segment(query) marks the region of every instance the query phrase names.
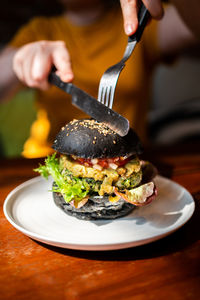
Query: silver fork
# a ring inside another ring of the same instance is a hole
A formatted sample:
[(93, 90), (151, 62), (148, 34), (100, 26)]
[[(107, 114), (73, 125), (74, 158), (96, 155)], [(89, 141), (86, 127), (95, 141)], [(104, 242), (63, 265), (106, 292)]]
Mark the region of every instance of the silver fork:
[(136, 45), (139, 41), (141, 37), (148, 20), (150, 15), (143, 3), (141, 3), (141, 4), (138, 15), (138, 28), (135, 34), (134, 34), (128, 38), (128, 42), (123, 56), (122, 60), (116, 64), (108, 68), (104, 73), (101, 78), (99, 86), (98, 95), (98, 101), (112, 109), (115, 90), (118, 79), (121, 72), (124, 67), (125, 67), (125, 63), (131, 55)]

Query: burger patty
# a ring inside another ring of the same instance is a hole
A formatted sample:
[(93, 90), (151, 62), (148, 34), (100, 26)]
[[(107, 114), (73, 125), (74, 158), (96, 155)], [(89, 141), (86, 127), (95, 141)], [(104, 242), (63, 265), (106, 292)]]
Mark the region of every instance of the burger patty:
[(114, 181), (117, 181), (121, 174), (123, 174), (123, 177), (127, 178), (127, 177), (131, 176), (132, 173), (136, 173), (140, 171), (141, 168), (140, 161), (137, 156), (130, 160), (124, 167), (120, 167), (115, 170), (110, 168), (106, 169), (99, 170), (92, 167), (87, 167), (71, 159), (70, 156), (62, 155), (61, 154), (60, 163), (62, 167), (63, 168), (67, 169), (72, 172), (74, 176), (79, 177), (83, 177), (94, 178), (95, 180), (99, 180), (103, 181), (104, 177), (108, 177), (113, 178)]
[[(90, 182), (85, 179), (89, 178), (92, 182), (97, 182), (99, 187), (98, 192), (99, 195), (102, 196), (105, 194), (113, 194), (113, 186), (117, 187), (121, 190), (132, 188), (138, 185), (142, 178), (142, 173), (139, 159), (136, 157), (128, 162), (123, 168), (121, 167), (114, 170), (110, 168), (108, 169), (98, 170), (91, 167), (87, 167), (76, 162), (70, 159), (70, 157), (63, 155), (60, 160), (61, 168), (63, 168), (62, 174), (64, 175), (67, 181), (67, 176), (82, 178), (83, 181)], [(122, 176), (118, 173), (123, 173), (123, 176)], [(71, 171), (71, 175), (70, 174)]]
[(129, 177), (128, 178), (120, 177), (119, 178), (116, 182), (113, 182), (113, 178), (111, 177), (104, 177), (103, 181), (98, 180), (97, 182), (94, 178), (88, 178), (78, 177), (74, 176), (72, 172), (71, 173), (68, 169), (64, 169), (62, 173), (66, 182), (67, 183), (68, 183), (72, 186), (77, 184), (77, 180), (81, 181), (83, 190), (84, 188), (89, 191), (88, 194), (98, 193), (101, 197), (105, 194), (109, 195), (113, 193), (113, 188), (116, 187), (121, 191), (124, 191), (125, 189), (129, 189), (133, 188), (138, 185), (141, 181), (142, 177), (142, 174), (141, 169), (138, 173), (134, 173)]

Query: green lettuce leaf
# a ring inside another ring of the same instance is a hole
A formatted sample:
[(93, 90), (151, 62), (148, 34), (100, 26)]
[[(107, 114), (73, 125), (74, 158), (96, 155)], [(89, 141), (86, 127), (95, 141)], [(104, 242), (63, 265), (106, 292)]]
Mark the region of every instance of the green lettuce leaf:
[(59, 158), (56, 157), (56, 153), (52, 154), (54, 155), (49, 156), (45, 159), (45, 163), (44, 165), (40, 165), (35, 171), (40, 173), (43, 177), (47, 179), (50, 174), (53, 178), (57, 186), (53, 187), (53, 191), (58, 192), (60, 192), (63, 196), (66, 202), (70, 202), (72, 200), (81, 200), (87, 196), (87, 195), (90, 191), (90, 185), (86, 182), (88, 181), (83, 181), (82, 179), (75, 177), (73, 177), (70, 173), (63, 169), (62, 165), (60, 163)]

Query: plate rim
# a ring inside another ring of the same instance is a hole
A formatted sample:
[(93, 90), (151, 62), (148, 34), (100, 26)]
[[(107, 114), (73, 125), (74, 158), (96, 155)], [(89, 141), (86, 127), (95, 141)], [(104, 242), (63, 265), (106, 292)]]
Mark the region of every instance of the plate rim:
[(16, 199), (13, 200), (13, 196), (19, 192), (22, 189), (34, 183), (40, 182), (42, 180), (46, 180), (41, 176), (37, 176), (26, 181), (22, 183), (17, 186), (12, 190), (10, 192), (5, 199), (3, 205), (3, 211), (4, 215), (9, 223), (16, 229), (25, 235), (33, 239), (46, 244), (62, 248), (78, 250), (97, 251), (117, 250), (122, 249), (140, 246), (156, 241), (165, 237), (171, 234), (179, 229), (183, 226), (189, 221), (193, 214), (195, 210), (195, 202), (193, 197), (189, 191), (184, 187), (178, 183), (168, 178), (161, 175), (157, 175), (156, 178), (170, 182), (171, 182), (180, 188), (183, 189), (186, 194), (190, 197), (191, 203), (190, 213), (183, 222), (171, 230), (168, 231), (149, 238), (145, 238), (137, 240), (127, 242), (103, 243), (94, 244), (82, 243), (68, 243), (59, 241), (54, 238), (54, 241), (43, 235), (32, 232), (22, 226), (18, 225), (13, 217), (11, 212), (9, 210), (9, 205), (13, 206), (13, 204)]

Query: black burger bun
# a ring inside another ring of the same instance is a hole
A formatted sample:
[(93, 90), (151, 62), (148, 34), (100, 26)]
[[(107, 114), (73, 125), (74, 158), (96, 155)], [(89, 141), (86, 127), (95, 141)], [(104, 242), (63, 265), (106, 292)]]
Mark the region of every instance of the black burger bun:
[(55, 150), (63, 154), (71, 155), (75, 155), (82, 158), (108, 158), (131, 155), (140, 154), (142, 151), (142, 146), (140, 141), (137, 135), (131, 128), (126, 136), (122, 137), (115, 132), (109, 128), (103, 123), (101, 123), (93, 119), (83, 119), (81, 120), (74, 120), (70, 122), (65, 126), (61, 130), (57, 135), (52, 147)]
[(67, 214), (75, 217), (82, 220), (109, 220), (118, 218), (123, 217), (127, 215), (132, 212), (135, 207), (135, 206), (130, 203), (126, 202), (122, 199), (114, 203), (110, 202), (107, 197), (100, 197), (88, 199), (87, 203), (83, 206), (81, 208), (77, 208), (73, 207), (70, 203), (66, 203), (61, 193), (53, 192), (53, 198), (56, 205)]

